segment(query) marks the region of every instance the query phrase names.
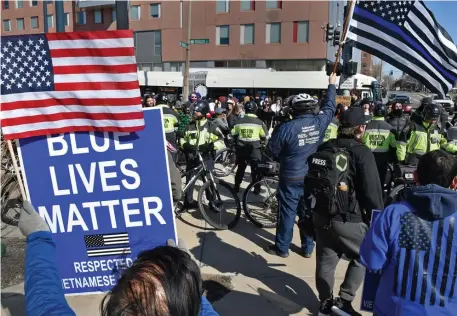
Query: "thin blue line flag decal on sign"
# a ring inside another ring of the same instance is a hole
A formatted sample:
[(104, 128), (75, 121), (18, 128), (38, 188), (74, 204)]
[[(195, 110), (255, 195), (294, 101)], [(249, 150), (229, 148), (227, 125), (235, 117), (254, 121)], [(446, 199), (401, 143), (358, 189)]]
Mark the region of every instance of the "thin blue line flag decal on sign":
[(353, 43), (355, 47), (374, 55), (387, 62), (418, 80), (430, 90), (443, 96), (453, 87), (457, 80), (457, 48), (448, 33), (440, 26), (431, 12), (422, 1), (372, 1), (358, 1), (349, 14), (353, 17), (350, 22), (346, 40)]
[(116, 283), (121, 271), (131, 265), (140, 252), (165, 244), (168, 239), (177, 239), (173, 214), (162, 119), (160, 109), (152, 109), (144, 111), (146, 125), (144, 130), (137, 132), (112, 133), (84, 132), (19, 139), (19, 153), (24, 170), (26, 189), (33, 206), (50, 227), (56, 246), (59, 273), (65, 293), (84, 293), (110, 290)]

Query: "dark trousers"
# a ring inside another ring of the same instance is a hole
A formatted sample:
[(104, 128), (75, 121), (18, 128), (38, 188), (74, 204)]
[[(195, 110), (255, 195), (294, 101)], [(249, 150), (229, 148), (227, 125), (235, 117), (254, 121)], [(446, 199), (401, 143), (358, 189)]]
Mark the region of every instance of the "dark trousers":
[(276, 248), (282, 253), (287, 253), (293, 237), (293, 231), (296, 217), (299, 216), (299, 227), (301, 242), (301, 247), (305, 253), (312, 253), (314, 246), (314, 242), (310, 232), (305, 229), (310, 223), (306, 223), (306, 221), (312, 221), (311, 217), (306, 217), (305, 205), (303, 197), (304, 193), (304, 186), (303, 182), (297, 183), (288, 183), (280, 179), (277, 194), (279, 205), (279, 210), (275, 241)]
[[(187, 165), (186, 166), (186, 172), (187, 172), (198, 166), (199, 166), (199, 161), (193, 157), (186, 156)], [(189, 186), (185, 196), (185, 204), (189, 203), (195, 200), (193, 198), (194, 188), (194, 184), (193, 184)], [(204, 159), (205, 163), (208, 168), (208, 169), (213, 170), (214, 168), (214, 161), (212, 156), (208, 154), (208, 157), (204, 157)], [(196, 173), (195, 171), (186, 174), (186, 182), (187, 184)], [(207, 199), (211, 201), (212, 199), (208, 191), (207, 193)], [(201, 181), (205, 181), (205, 180), (202, 175)]]
[(237, 171), (235, 177), (235, 186), (240, 186), (243, 180), (246, 168), (249, 163), (251, 167), (251, 181), (253, 182), (257, 180), (257, 175), (255, 166), (257, 162), (261, 160), (261, 148), (256, 148), (249, 146), (244, 147), (239, 147), (236, 152), (237, 158)]
[(360, 262), (360, 246), (369, 227), (363, 222), (358, 223), (331, 221), (329, 226), (329, 219), (318, 214), (314, 213), (314, 221), (316, 232), (316, 246), (317, 250), (316, 257), (316, 285), (319, 295), (319, 299), (322, 301), (332, 296), (335, 278), (334, 277), (336, 267), (343, 254), (350, 260), (345, 276), (344, 280), (340, 287), (339, 296), (343, 299), (349, 301), (353, 301), (357, 291), (364, 279), (365, 269)]

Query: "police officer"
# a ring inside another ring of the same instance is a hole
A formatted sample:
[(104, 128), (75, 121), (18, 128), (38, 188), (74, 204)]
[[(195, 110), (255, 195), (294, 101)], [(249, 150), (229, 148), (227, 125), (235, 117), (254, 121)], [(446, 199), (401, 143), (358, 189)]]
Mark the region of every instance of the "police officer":
[[(168, 102), (168, 98), (165, 93), (161, 93), (156, 96), (156, 106), (162, 108), (162, 113), (165, 133), (166, 139), (173, 147), (177, 148), (177, 138), (175, 129), (178, 125), (179, 121), (179, 115), (173, 110), (169, 107)], [(176, 160), (177, 153), (172, 153), (173, 161), (177, 161)]]
[(388, 122), (393, 128), (393, 132), (397, 140), (401, 133), (408, 124), (409, 126), (409, 116), (405, 115), (403, 112), (403, 106), (400, 102), (396, 102), (391, 106), (393, 107), (391, 112), (389, 115)]
[[(212, 154), (214, 143), (222, 137), (222, 132), (214, 125), (211, 126), (206, 118), (206, 114), (208, 114), (210, 109), (208, 102), (204, 100), (200, 100), (195, 103), (193, 109), (193, 121), (187, 126), (183, 136), (180, 140), (181, 147), (182, 147), (186, 156), (187, 165), (186, 166), (186, 171), (191, 170), (200, 164), (196, 155), (197, 150), (201, 153), (206, 164), (209, 169), (213, 169), (214, 165)], [(198, 207), (198, 203), (193, 199), (193, 185), (191, 185), (186, 193), (184, 204), (184, 209), (192, 209)], [(192, 177), (194, 173), (190, 173), (185, 177), (188, 182)]]
[[(236, 145), (237, 164), (238, 166), (235, 178), (234, 190), (238, 192), (243, 179), (248, 162), (251, 166), (251, 175), (252, 181), (256, 181), (257, 175), (255, 169), (255, 163), (261, 160), (262, 156), (261, 151), (261, 142), (265, 141), (268, 134), (268, 131), (265, 125), (255, 114), (257, 111), (257, 104), (253, 101), (247, 101), (244, 106), (245, 116), (237, 120), (232, 129), (231, 133), (234, 138)], [(260, 187), (256, 187), (255, 192), (260, 194)]]
[(335, 139), (337, 137), (339, 125), (339, 120), (337, 116), (335, 116), (330, 123), (327, 128), (325, 132), (324, 140), (322, 141), (326, 142), (331, 139)]
[(336, 89), (335, 85), (336, 75), (332, 74), (329, 79), (329, 87), (321, 108), (321, 112), (318, 114), (318, 101), (308, 94), (298, 94), (292, 101), (293, 119), (280, 125), (273, 134), (268, 144), (268, 150), (274, 158), (280, 161), (280, 169), (278, 190), (279, 212), (276, 234), (275, 243), (265, 249), (268, 253), (280, 256), (284, 258), (288, 256), (296, 216), (299, 215), (299, 226), (303, 253), (304, 257), (310, 257), (314, 247), (313, 239), (304, 229), (306, 223), (303, 199), (304, 191), (304, 178), (308, 170), (307, 160), (310, 154), (314, 153), (324, 137), (325, 130), (334, 116), (336, 109)]
[(397, 144), (397, 158), (399, 162), (411, 165), (417, 165), (419, 158), (424, 154), (431, 151), (437, 150), (441, 148), (451, 153), (455, 153), (457, 151), (457, 147), (453, 144), (448, 144), (444, 136), (440, 134), (440, 130), (437, 125), (437, 122), (440, 118), (440, 107), (434, 103), (430, 103), (423, 106), (422, 117), (415, 116), (408, 127), (403, 131)]
[(363, 134), (362, 141), (373, 153), (375, 159), (382, 189), (384, 186), (388, 164), (390, 160), (392, 152), (394, 152), (396, 145), (395, 137), (392, 131), (393, 127), (384, 120), (387, 114), (387, 107), (380, 102), (375, 102), (375, 105), (372, 119), (366, 126), (365, 133)]

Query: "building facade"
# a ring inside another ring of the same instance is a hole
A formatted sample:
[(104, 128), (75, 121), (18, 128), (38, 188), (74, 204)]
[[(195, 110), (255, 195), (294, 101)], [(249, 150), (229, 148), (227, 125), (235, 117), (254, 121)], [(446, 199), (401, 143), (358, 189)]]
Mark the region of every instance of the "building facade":
[(361, 54), (361, 60), (360, 73), (364, 75), (371, 76), (373, 76), (373, 66), (374, 64), (373, 55), (370, 54), (362, 51)]

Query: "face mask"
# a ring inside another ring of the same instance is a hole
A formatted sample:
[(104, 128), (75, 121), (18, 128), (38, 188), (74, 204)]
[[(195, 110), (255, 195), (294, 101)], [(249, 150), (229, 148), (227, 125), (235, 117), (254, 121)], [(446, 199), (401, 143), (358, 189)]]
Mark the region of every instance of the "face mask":
[(403, 112), (403, 110), (401, 109), (394, 109), (393, 112), (394, 115), (397, 116), (401, 116)]

